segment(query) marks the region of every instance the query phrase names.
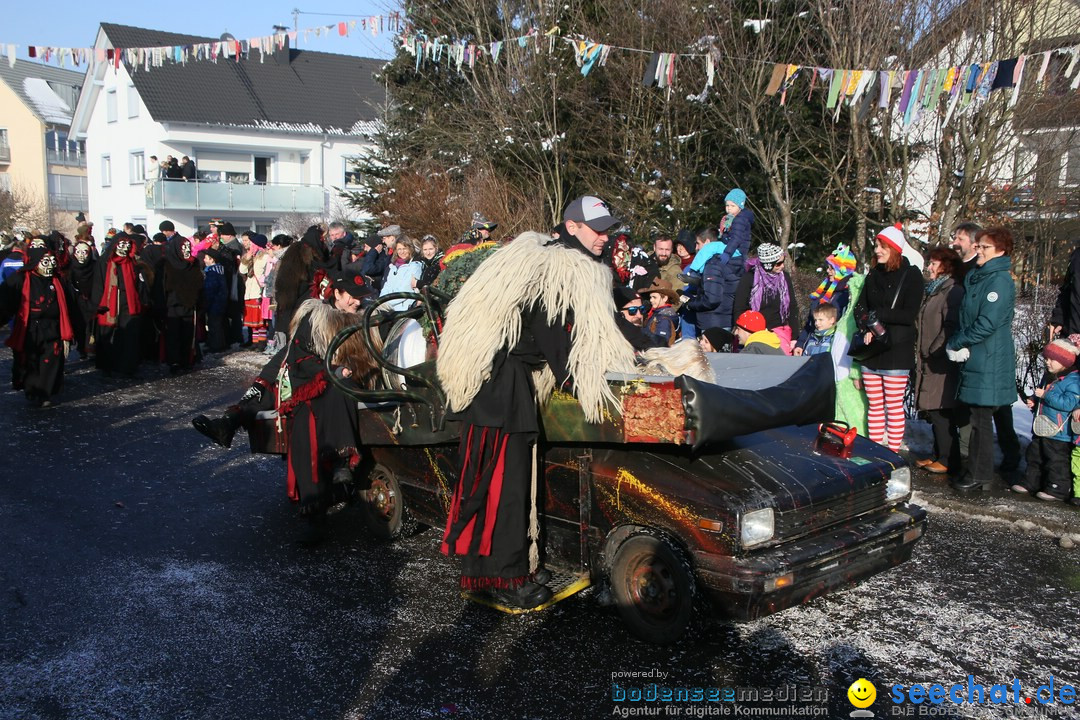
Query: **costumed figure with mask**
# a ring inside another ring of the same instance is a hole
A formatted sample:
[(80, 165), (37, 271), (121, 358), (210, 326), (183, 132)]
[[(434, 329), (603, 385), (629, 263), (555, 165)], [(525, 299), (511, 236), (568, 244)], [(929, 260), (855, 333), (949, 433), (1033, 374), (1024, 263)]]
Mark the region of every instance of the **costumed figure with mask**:
[(41, 242), (31, 241), (23, 268), (8, 277), (0, 288), (0, 325), (14, 317), (13, 329), (6, 343), (13, 350), (12, 389), (23, 391), (30, 402), (42, 407), (51, 406), (52, 398), (62, 389), (65, 359), (70, 345), (84, 329), (75, 299), (75, 292), (69, 283), (55, 274), (57, 263), (55, 255)]
[(203, 274), (191, 253), (189, 240), (177, 234), (169, 239), (165, 253), (165, 279), (164, 283), (166, 311), (165, 343), (166, 357), (171, 374), (176, 374), (190, 369), (197, 359), (198, 348), (195, 342), (196, 310), (200, 302), (203, 283)]
[(97, 264), (92, 294), (96, 315), (96, 332), (95, 336), (96, 366), (107, 375), (116, 372), (128, 376), (134, 375), (141, 358), (141, 325), (144, 309), (149, 301), (149, 286), (144, 275), (145, 269), (134, 257), (135, 246), (131, 238), (123, 233), (118, 233), (106, 249)]
[(540, 567), (539, 540), (537, 443), (539, 432), (539, 405), (557, 389), (572, 388), (589, 422), (601, 422), (606, 402), (614, 402), (604, 372), (633, 370), (634, 351), (616, 327), (611, 272), (600, 260), (607, 229), (617, 222), (600, 199), (588, 195), (570, 203), (555, 236), (527, 231), (486, 259), (464, 284), (448, 309), (445, 327), (440, 339), (437, 373), (452, 412), (460, 418), (462, 467), (454, 490), (441, 549), (444, 554), (461, 557), (461, 586), (466, 590), (488, 592), (502, 604), (535, 608), (551, 598)]
[(93, 293), (96, 265), (93, 250), (86, 242), (80, 241), (75, 244), (72, 254), (72, 262), (69, 274), (69, 280), (75, 291), (75, 297), (83, 323), (84, 331), (77, 336), (76, 345), (81, 358), (86, 358), (93, 347), (97, 306)]
[[(324, 361), (329, 343), (340, 330), (362, 322), (356, 312), (363, 300), (375, 295), (361, 274), (346, 269), (336, 274), (327, 299), (307, 299), (293, 316), (289, 343), (266, 364), (247, 393), (220, 418), (214, 419), (201, 415), (191, 421), (198, 431), (223, 447), (230, 447), (236, 430), (249, 427), (258, 412), (276, 408), (280, 423), (285, 423), (288, 431), (287, 476), (288, 497), (299, 504), (301, 514), (311, 521), (306, 539), (317, 540), (326, 510), (339, 496), (361, 459), (355, 403), (328, 380)], [(332, 361), (337, 376), (366, 387), (376, 366), (359, 334), (354, 334), (340, 346)]]

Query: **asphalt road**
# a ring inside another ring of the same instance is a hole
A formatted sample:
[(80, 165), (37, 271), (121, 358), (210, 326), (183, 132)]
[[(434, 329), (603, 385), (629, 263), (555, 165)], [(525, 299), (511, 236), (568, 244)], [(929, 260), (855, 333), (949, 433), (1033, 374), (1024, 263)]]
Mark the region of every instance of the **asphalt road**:
[[(247, 454), (242, 434), (230, 452), (210, 445), (189, 426), (192, 415), (225, 406), (242, 392), (251, 370), (219, 363), (177, 379), (145, 368), (141, 380), (105, 380), (83, 363), (73, 365), (58, 407), (31, 410), (19, 393), (0, 392), (0, 417), (6, 435), (0, 496), (0, 718), (510, 718), (586, 718), (616, 716), (750, 716), (745, 710), (777, 708), (760, 701), (717, 703), (628, 703), (612, 699), (630, 687), (741, 688), (815, 694), (796, 704), (819, 717), (849, 717), (848, 686), (859, 676), (877, 684), (876, 717), (941, 714), (970, 718), (1076, 717), (1076, 705), (895, 705), (888, 697), (894, 684), (1009, 683), (1017, 677), (1026, 695), (1054, 676), (1056, 685), (1080, 683), (1080, 551), (1060, 549), (1047, 537), (951, 512), (937, 514), (911, 562), (855, 588), (757, 622), (738, 626), (707, 618), (675, 647), (651, 647), (628, 636), (615, 612), (587, 591), (542, 613), (511, 617), (463, 602), (457, 593), (455, 567), (438, 553), (438, 533), (426, 531), (397, 544), (381, 544), (367, 536), (354, 509), (333, 516), (330, 542), (309, 550), (291, 542), (300, 525), (285, 495), (281, 460)], [(0, 378), (9, 377), (10, 352), (0, 353)]]

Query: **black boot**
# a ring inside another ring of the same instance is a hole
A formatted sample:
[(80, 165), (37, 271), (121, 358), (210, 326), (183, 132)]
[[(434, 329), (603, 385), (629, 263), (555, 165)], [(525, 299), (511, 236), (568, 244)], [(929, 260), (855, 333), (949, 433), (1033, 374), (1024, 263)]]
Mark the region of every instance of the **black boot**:
[(540, 585), (546, 585), (552, 580), (552, 574), (550, 570), (541, 566), (534, 574), (533, 572), (532, 581)]
[(297, 534), (295, 538), (295, 543), (303, 547), (313, 547), (318, 545), (327, 539), (327, 516), (325, 512), (316, 512), (302, 516), (303, 525), (301, 529)]
[(231, 447), (233, 437), (236, 431), (240, 426), (239, 417), (232, 413), (227, 413), (219, 419), (211, 419), (203, 415), (198, 416), (192, 420), (192, 425), (202, 434), (221, 446), (227, 448)]
[(531, 581), (527, 581), (518, 588), (510, 590), (493, 590), (491, 594), (498, 603), (508, 606), (525, 609), (531, 609), (539, 606), (551, 599), (552, 591), (544, 585)]
[(949, 483), (952, 488), (960, 492), (973, 492), (982, 490), (984, 483), (976, 479), (970, 475), (965, 475)]

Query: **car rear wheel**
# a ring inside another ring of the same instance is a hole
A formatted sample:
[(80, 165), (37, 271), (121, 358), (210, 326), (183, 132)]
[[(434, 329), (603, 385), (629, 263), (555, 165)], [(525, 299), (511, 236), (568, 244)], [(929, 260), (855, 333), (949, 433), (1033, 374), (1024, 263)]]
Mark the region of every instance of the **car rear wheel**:
[(373, 534), (380, 538), (389, 540), (410, 534), (416, 530), (417, 525), (405, 504), (399, 483), (394, 475), (382, 465), (376, 465), (370, 476), (370, 487), (364, 494), (363, 510), (366, 525)]
[(684, 634), (694, 615), (695, 584), (691, 568), (682, 551), (661, 535), (648, 532), (632, 535), (618, 547), (611, 566), (610, 582), (620, 616), (634, 635), (648, 642), (661, 645), (675, 642)]

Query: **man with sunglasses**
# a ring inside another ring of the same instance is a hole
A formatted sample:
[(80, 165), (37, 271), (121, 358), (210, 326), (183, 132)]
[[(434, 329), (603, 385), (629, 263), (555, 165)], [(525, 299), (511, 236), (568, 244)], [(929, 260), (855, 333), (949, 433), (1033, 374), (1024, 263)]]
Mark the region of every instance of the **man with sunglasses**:
[(616, 318), (616, 323), (626, 340), (630, 342), (636, 352), (642, 351), (661, 346), (659, 340), (645, 332), (643, 328), (646, 313), (648, 309), (638, 293), (630, 287), (619, 286), (613, 289), (613, 297), (617, 309)]

